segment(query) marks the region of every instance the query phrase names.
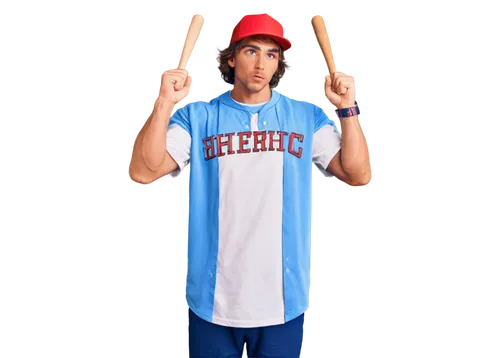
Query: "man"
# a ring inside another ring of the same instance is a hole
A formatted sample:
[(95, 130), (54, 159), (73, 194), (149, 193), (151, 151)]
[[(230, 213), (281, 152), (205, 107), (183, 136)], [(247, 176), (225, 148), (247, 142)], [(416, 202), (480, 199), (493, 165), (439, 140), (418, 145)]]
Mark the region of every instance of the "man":
[(178, 109), (170, 119), (172, 108), (188, 94), (192, 82), (186, 70), (170, 70), (163, 74), (160, 92), (154, 111), (137, 137), (130, 167), (131, 179), (141, 183), (149, 183), (167, 174), (176, 177), (190, 162), (190, 205), (186, 299), (189, 307), (189, 348), (191, 357), (241, 357), (246, 342), (248, 357), (299, 357), (302, 344), (304, 313), (309, 306), (311, 195), (312, 162), (327, 176), (334, 176), (351, 185), (363, 185), (369, 182), (371, 175), (367, 146), (357, 118), (358, 110), (354, 97), (354, 78), (338, 72), (326, 77), (325, 94), (336, 107), (342, 126), (342, 136), (321, 108), (309, 103), (290, 99), (274, 90), (285, 71), (284, 53), (292, 44), (284, 37), (282, 25), (267, 14), (244, 16), (233, 31), (229, 47), (221, 52), (219, 58), (221, 74), (225, 81), (234, 85), (233, 89), (207, 102), (195, 102)]

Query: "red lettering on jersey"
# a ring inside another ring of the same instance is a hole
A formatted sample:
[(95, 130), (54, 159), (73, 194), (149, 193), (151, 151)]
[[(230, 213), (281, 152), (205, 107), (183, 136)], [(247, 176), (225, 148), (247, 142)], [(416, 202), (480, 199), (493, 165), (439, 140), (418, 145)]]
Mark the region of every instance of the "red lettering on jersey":
[[(214, 136), (212, 136), (210, 137), (204, 138), (203, 140), (205, 152), (205, 160), (209, 160), (215, 157), (214, 142)], [(209, 153), (211, 150), (212, 154), (210, 156)], [(210, 144), (207, 144), (208, 141), (210, 141)]]
[[(267, 151), (266, 142), (266, 131), (255, 131), (253, 132), (254, 140), (254, 145), (253, 152), (263, 151)], [(261, 144), (261, 148), (259, 150), (258, 146), (259, 142)], [(258, 138), (259, 134), (261, 137), (261, 139)]]
[[(254, 145), (253, 152), (266, 151), (273, 151), (275, 150), (284, 152), (284, 136), (289, 135), (288, 152), (301, 159), (303, 148), (299, 146), (297, 151), (293, 149), (294, 139), (296, 139), (302, 143), (304, 138), (303, 134), (293, 132), (289, 134), (288, 132), (280, 131), (275, 132), (279, 135), (279, 139), (274, 138), (275, 131), (256, 131), (252, 132), (248, 131), (246, 132), (240, 132), (214, 135), (203, 139), (205, 156), (205, 160), (209, 160), (215, 157), (220, 157), (226, 154), (230, 155), (233, 154), (248, 153), (252, 152), (252, 148), (244, 148), (244, 146), (249, 144), (251, 137), (253, 137)], [(233, 149), (233, 135), (239, 135), (239, 149), (235, 152)], [(274, 148), (274, 141), (279, 143), (279, 148)], [(223, 149), (227, 145), (228, 149), (224, 154)], [(215, 146), (217, 142), (217, 153), (215, 153)], [(267, 138), (269, 138), (269, 143), (265, 143)], [(226, 139), (224, 142), (224, 136)]]
[(251, 152), (250, 148), (246, 149), (243, 149), (243, 145), (248, 143), (249, 140), (247, 139), (243, 139), (243, 136), (250, 137), (251, 137), (252, 133), (253, 132), (246, 131), (248, 132), (239, 132), (239, 150), (237, 151), (238, 155), (240, 153), (249, 153)]
[(293, 145), (293, 141), (296, 137), (299, 141), (299, 142), (303, 142), (303, 134), (291, 133), (289, 139), (289, 144), (288, 149), (289, 153), (299, 158), (301, 158), (301, 156), (303, 148), (301, 147), (300, 146), (298, 152), (293, 151), (292, 147)]
[(285, 152), (285, 148), (283, 148), (283, 136), (288, 135), (288, 133), (279, 131), (278, 133), (280, 137), (279, 139), (274, 139), (274, 133), (273, 131), (269, 131), (269, 151), (274, 150), (273, 142), (277, 141), (280, 145), (277, 150), (281, 152)]
[[(226, 134), (219, 134), (217, 137), (218, 147), (217, 156), (223, 156), (226, 154), (222, 152), (222, 146), (228, 146), (229, 148), (227, 153), (228, 155), (236, 153), (232, 150), (232, 135), (236, 133), (228, 133)], [(228, 137), (228, 140), (224, 142), (220, 141), (222, 137)]]

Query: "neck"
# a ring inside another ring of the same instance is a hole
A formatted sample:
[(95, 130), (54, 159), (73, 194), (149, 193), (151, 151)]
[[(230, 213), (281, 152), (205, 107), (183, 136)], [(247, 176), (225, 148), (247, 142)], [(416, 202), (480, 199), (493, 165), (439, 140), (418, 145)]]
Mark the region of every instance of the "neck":
[(272, 93), (271, 89), (268, 85), (258, 92), (253, 92), (238, 82), (238, 83), (235, 82), (234, 88), (230, 93), (231, 97), (236, 101), (241, 103), (252, 104), (256, 104), (264, 102), (270, 100)]

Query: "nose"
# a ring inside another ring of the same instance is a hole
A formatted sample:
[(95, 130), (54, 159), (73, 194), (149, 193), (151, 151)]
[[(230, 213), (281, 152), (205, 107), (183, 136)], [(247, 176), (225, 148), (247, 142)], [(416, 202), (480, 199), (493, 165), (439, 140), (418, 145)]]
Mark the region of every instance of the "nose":
[(263, 63), (264, 65), (264, 59), (262, 53), (260, 56), (256, 56), (255, 66), (257, 69), (264, 70)]

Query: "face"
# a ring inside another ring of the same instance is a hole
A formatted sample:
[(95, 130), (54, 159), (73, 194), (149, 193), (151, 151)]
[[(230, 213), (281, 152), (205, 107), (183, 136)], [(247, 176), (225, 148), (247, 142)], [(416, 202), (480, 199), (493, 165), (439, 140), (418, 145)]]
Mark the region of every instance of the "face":
[(265, 42), (252, 40), (242, 47), (234, 57), (228, 61), (228, 64), (235, 69), (235, 86), (244, 86), (250, 92), (258, 92), (267, 87), (278, 67), (279, 57), (279, 46), (275, 41)]

